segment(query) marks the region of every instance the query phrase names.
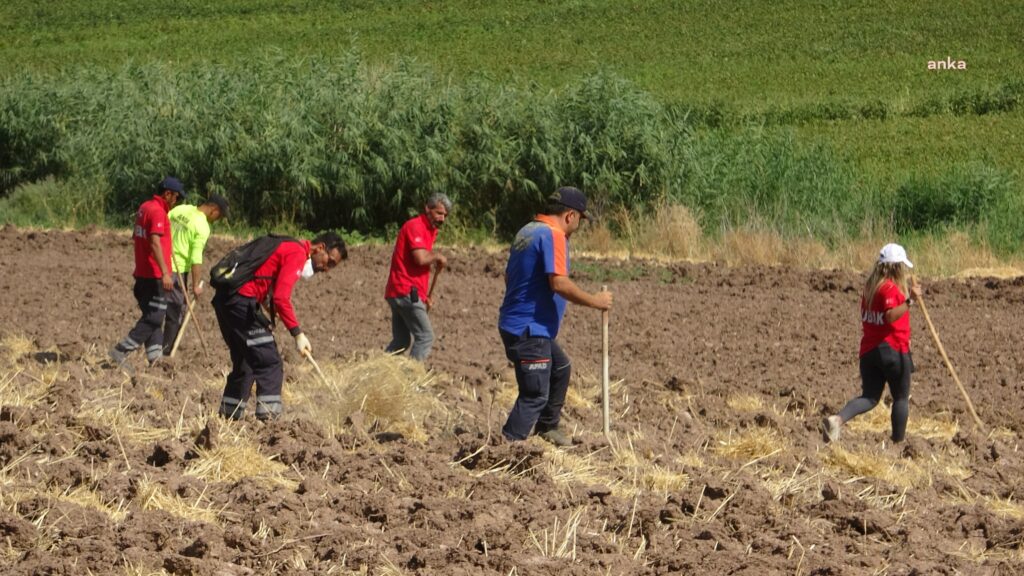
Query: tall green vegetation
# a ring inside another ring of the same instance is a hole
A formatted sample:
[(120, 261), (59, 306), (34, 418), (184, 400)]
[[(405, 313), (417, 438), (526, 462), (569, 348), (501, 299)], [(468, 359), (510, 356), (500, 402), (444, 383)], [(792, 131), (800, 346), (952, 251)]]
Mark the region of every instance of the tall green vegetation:
[[(982, 230), (1000, 251), (1019, 248), (1021, 225), (1004, 216), (1021, 195), (1015, 175), (984, 163), (954, 162), (952, 172), (915, 174), (891, 189), (860, 175), (852, 163), (822, 143), (799, 138), (792, 129), (742, 115), (719, 114), (711, 123), (705, 109), (666, 106), (631, 82), (609, 73), (595, 73), (558, 91), (499, 83), (480, 76), (459, 84), (435, 76), (429, 68), (402, 60), (390, 67), (368, 66), (355, 51), (335, 59), (289, 59), (271, 53), (235, 68), (202, 63), (183, 68), (150, 63), (111, 69), (88, 67), (56, 74), (24, 73), (2, 79), (0, 91), (0, 191), (10, 196), (0, 206), (3, 219), (63, 224), (71, 220), (123, 223), (164, 174), (178, 174), (197, 195), (217, 192), (230, 197), (239, 220), (254, 226), (294, 226), (379, 232), (414, 210), (431, 191), (448, 192), (473, 225), (506, 234), (523, 222), (554, 187), (571, 183), (590, 192), (598, 214), (643, 213), (671, 200), (692, 208), (708, 232), (755, 224), (789, 235), (811, 236), (830, 243), (854, 236), (868, 217), (888, 221), (900, 232), (928, 232), (944, 225)], [(47, 184), (14, 191), (17, 186), (45, 179)], [(60, 200), (62, 188), (77, 201)]]
[[(458, 200), (457, 225), (485, 234), (508, 233), (526, 218), (547, 190), (567, 182), (584, 187), (613, 226), (672, 201), (686, 205), (709, 235), (741, 226), (836, 243), (870, 228), (887, 234), (938, 235), (963, 231), (1006, 254), (1021, 249), (1020, 206), (1024, 201), (1020, 162), (1024, 154), (1024, 49), (1018, 39), (1024, 4), (1011, 0), (905, 3), (871, 0), (844, 5), (807, 0), (736, 4), (697, 0), (547, 2), (538, 0), (413, 2), (278, 0), (43, 2), (11, 0), (0, 4), (0, 222), (40, 224), (124, 223), (162, 174), (181, 174), (197, 197), (216, 190), (232, 198), (240, 226), (331, 227), (375, 234), (394, 226), (431, 191), (446, 191)], [(968, 62), (965, 71), (928, 71), (927, 62), (948, 57)]]

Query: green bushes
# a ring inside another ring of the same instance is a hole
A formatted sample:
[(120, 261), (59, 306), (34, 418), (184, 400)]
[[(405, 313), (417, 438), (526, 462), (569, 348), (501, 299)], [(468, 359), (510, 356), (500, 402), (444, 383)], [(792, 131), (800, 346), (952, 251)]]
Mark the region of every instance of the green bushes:
[(38, 182), (30, 183), (20, 187), (5, 198), (0, 199), (0, 221), (21, 226), (74, 227), (105, 224), (108, 220), (105, 210), (104, 196), (107, 188), (103, 183), (89, 180), (71, 181), (58, 181), (48, 178)]
[(7, 80), (0, 95), (0, 128), (12, 152), (6, 160), (7, 189), (47, 174), (61, 179), (74, 175), (105, 180), (111, 189), (104, 202), (110, 215), (130, 210), (164, 174), (177, 174), (198, 196), (217, 190), (233, 201), (236, 214), (252, 224), (294, 223), (301, 226), (379, 229), (417, 207), (428, 192), (449, 192), (467, 210), (490, 215), (492, 225), (506, 231), (529, 215), (543, 196), (559, 184), (572, 183), (589, 188), (598, 206), (644, 204), (665, 185), (670, 152), (660, 105), (629, 83), (607, 74), (591, 76), (561, 94), (500, 86), (481, 79), (456, 88), (405, 61), (387, 69), (370, 69), (352, 53), (339, 60), (287, 61), (272, 55), (235, 70), (206, 66), (181, 71), (159, 65), (129, 66), (117, 71), (79, 70), (52, 77), (25, 75)]
[[(410, 215), (430, 192), (447, 192), (456, 202), (464, 224), (507, 235), (528, 219), (550, 190), (569, 183), (586, 189), (598, 213), (643, 212), (671, 199), (690, 207), (710, 234), (754, 223), (791, 235), (810, 236), (834, 243), (856, 235), (865, 220), (892, 221), (896, 232), (912, 232), (944, 225), (973, 225), (1002, 250), (1015, 250), (1022, 237), (1005, 211), (1019, 203), (1020, 187), (1013, 177), (982, 164), (963, 165), (944, 177), (920, 174), (887, 194), (877, 177), (866, 177), (821, 143), (798, 140), (793, 130), (759, 118), (746, 118), (718, 102), (698, 108), (664, 105), (629, 82), (609, 73), (595, 73), (559, 91), (500, 83), (482, 76), (457, 84), (404, 60), (386, 68), (366, 66), (356, 52), (334, 59), (289, 60), (271, 53), (232, 68), (200, 63), (187, 69), (155, 64), (125, 66), (117, 70), (82, 68), (51, 76), (27, 73), (0, 80), (0, 190), (0, 217), (8, 221), (60, 224), (63, 210), (67, 221), (128, 224), (132, 212), (164, 174), (179, 175), (195, 199), (215, 191), (230, 198), (237, 221), (249, 226), (336, 229), (377, 234)], [(843, 117), (887, 118), (891, 111), (881, 102), (807, 109), (808, 118)], [(69, 187), (84, 181), (88, 207), (59, 202), (53, 190)], [(794, 109), (778, 121), (799, 122), (801, 111)], [(1020, 89), (999, 91), (1008, 103)], [(40, 186), (25, 186), (44, 178), (53, 179)]]
[(944, 229), (980, 229), (991, 248), (1006, 254), (1016, 249), (1024, 236), (1024, 201), (1009, 174), (981, 164), (958, 165), (939, 177), (915, 176), (897, 188), (891, 200), (894, 225), (900, 232), (938, 232)]
[(849, 165), (838, 159), (824, 146), (799, 143), (791, 131), (756, 127), (737, 131), (715, 131), (699, 133), (680, 149), (678, 178), (671, 187), (674, 199), (702, 213), (704, 229), (731, 229), (753, 221), (789, 235), (807, 235), (831, 242), (853, 235), (869, 210), (876, 208), (871, 193), (861, 189)]

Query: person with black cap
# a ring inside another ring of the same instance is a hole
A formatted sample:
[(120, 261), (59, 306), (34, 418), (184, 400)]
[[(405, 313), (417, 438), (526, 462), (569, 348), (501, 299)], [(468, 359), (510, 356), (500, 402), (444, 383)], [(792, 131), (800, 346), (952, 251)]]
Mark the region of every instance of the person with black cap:
[(111, 358), (119, 367), (127, 367), (126, 361), (131, 353), (144, 345), (147, 359), (151, 365), (159, 360), (163, 352), (163, 335), (162, 328), (167, 308), (167, 295), (172, 289), (171, 255), (172, 251), (171, 225), (167, 214), (180, 199), (185, 199), (185, 190), (180, 180), (174, 177), (166, 177), (160, 183), (155, 194), (141, 205), (137, 213), (133, 232), (135, 263), (134, 276), (135, 282), (133, 291), (142, 315), (126, 337), (114, 346), (110, 353)]
[(519, 230), (512, 244), (506, 270), (506, 290), (499, 314), (499, 331), (508, 359), (513, 363), (518, 387), (518, 396), (502, 430), (504, 438), (509, 441), (525, 440), (532, 431), (558, 447), (572, 445), (572, 438), (558, 427), (571, 373), (571, 361), (555, 340), (557, 336), (567, 301), (601, 310), (610, 310), (613, 298), (609, 291), (590, 293), (578, 287), (569, 277), (569, 238), (587, 217), (587, 199), (583, 192), (573, 187), (562, 187), (552, 194), (543, 213)]
[(163, 332), (163, 354), (168, 357), (171, 352), (184, 318), (185, 295), (183, 291), (190, 285), (191, 298), (199, 297), (202, 292), (202, 265), (205, 246), (210, 235), (210, 224), (228, 216), (228, 201), (220, 194), (212, 194), (207, 201), (198, 206), (183, 204), (175, 207), (168, 214), (172, 227), (172, 261), (174, 289), (167, 294), (168, 303)]

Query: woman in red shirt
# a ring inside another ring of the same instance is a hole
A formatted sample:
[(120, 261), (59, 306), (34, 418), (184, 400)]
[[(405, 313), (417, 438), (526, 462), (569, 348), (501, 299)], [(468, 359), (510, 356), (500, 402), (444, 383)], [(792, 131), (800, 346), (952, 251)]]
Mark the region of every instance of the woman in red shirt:
[(893, 399), (891, 415), (893, 442), (900, 442), (904, 439), (909, 412), (910, 383), (913, 366), (910, 354), (910, 329), (909, 310), (914, 298), (920, 297), (920, 287), (909, 271), (913, 266), (902, 246), (890, 243), (881, 248), (879, 259), (864, 285), (861, 302), (861, 313), (863, 332), (860, 348), (860, 370), (862, 381), (862, 395), (848, 402), (838, 414), (825, 418), (822, 425), (825, 442), (834, 442), (839, 439), (841, 426), (854, 417), (877, 406), (887, 382)]

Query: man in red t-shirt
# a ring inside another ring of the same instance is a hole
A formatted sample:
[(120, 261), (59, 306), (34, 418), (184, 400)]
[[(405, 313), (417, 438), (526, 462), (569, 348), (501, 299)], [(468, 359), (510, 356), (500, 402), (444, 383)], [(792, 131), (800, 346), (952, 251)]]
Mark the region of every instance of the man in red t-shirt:
[(130, 354), (144, 345), (147, 358), (151, 365), (161, 358), (163, 337), (162, 327), (167, 309), (167, 294), (172, 290), (171, 255), (172, 240), (168, 212), (180, 200), (185, 198), (185, 191), (181, 181), (174, 177), (166, 177), (161, 181), (156, 194), (142, 204), (137, 212), (133, 233), (135, 269), (133, 275), (135, 279), (134, 294), (142, 315), (130, 332), (110, 352), (110, 357), (118, 366), (127, 367), (126, 360)]
[(386, 348), (386, 352), (397, 352), (409, 349), (411, 358), (422, 361), (429, 355), (434, 339), (434, 333), (427, 313), (431, 307), (428, 291), (430, 268), (434, 267), (436, 275), (448, 265), (444, 256), (433, 251), (433, 245), (439, 231), (452, 207), (452, 203), (446, 195), (438, 193), (431, 196), (427, 201), (423, 213), (407, 221), (400, 229), (393, 253), (385, 293), (385, 297), (392, 311), (392, 339)]
[[(328, 232), (317, 236), (312, 242), (284, 239), (254, 272), (252, 278), (236, 291), (217, 290), (213, 303), (221, 333), (229, 349), (233, 367), (227, 376), (219, 415), (237, 420), (243, 416), (253, 383), (257, 384), (255, 417), (261, 420), (274, 419), (282, 413), (283, 364), (273, 335), (274, 316), (279, 317), (294, 339), (297, 351), (303, 355), (311, 353), (311, 344), (299, 325), (291, 301), (292, 290), (299, 279), (310, 279), (316, 273), (326, 273), (348, 257), (346, 245), (336, 233)], [(271, 311), (269, 318), (263, 309)]]

